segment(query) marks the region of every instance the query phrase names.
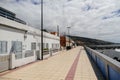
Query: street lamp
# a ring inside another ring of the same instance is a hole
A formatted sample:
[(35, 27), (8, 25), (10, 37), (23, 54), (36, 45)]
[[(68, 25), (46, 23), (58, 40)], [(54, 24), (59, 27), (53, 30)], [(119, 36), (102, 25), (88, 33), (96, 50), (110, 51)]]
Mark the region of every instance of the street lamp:
[(68, 31), (69, 39), (69, 47), (70, 45), (70, 28), (72, 27), (67, 27)]
[(43, 0), (41, 0), (41, 60), (43, 60)]

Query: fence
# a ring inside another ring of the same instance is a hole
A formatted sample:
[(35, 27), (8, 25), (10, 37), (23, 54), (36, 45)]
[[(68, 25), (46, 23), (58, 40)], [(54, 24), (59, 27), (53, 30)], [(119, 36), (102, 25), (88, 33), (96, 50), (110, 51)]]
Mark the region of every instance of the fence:
[(4, 55), (0, 56), (0, 72), (4, 71), (9, 69), (9, 55)]
[(107, 80), (120, 80), (120, 63), (113, 59), (109, 57), (94, 50), (90, 48), (85, 46), (85, 49), (88, 54), (90, 57), (90, 58), (94, 59), (93, 60), (97, 65), (101, 71), (103, 75), (106, 79)]
[(36, 61), (36, 55), (35, 51), (27, 51), (23, 54), (25, 55), (21, 55), (24, 57), (18, 59), (18, 57), (16, 60), (16, 54), (12, 53), (11, 55), (10, 53), (10, 69), (12, 69), (26, 64)]

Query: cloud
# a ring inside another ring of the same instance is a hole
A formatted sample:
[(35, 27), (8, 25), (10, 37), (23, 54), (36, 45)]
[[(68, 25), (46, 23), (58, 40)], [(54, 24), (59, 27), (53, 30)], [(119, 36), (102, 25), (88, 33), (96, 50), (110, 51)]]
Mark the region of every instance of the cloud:
[[(120, 6), (120, 1), (118, 0), (44, 0), (44, 28), (45, 28), (52, 31), (56, 31), (57, 25), (61, 26), (60, 27), (60, 32), (62, 33), (66, 32), (67, 34), (67, 30), (66, 27), (71, 26), (71, 30), (70, 31), (71, 35), (73, 35), (87, 37), (101, 39), (105, 40), (114, 41), (120, 42), (119, 39), (120, 41), (119, 33), (120, 35), (120, 27), (119, 29), (120, 23), (120, 12), (119, 14)], [(16, 13), (17, 17), (18, 17), (24, 20), (30, 25), (34, 27), (39, 28), (40, 26), (40, 9), (41, 1), (39, 0), (0, 0), (0, 5), (5, 8)]]
[(1, 6), (15, 13), (17, 17), (27, 22), (28, 24), (29, 25), (33, 27), (39, 27), (40, 25), (40, 4), (38, 5), (33, 4), (32, 0), (2, 0), (0, 4)]
[(117, 10), (112, 12), (108, 15), (106, 16), (105, 16), (102, 18), (103, 20), (116, 17), (120, 17), (120, 9)]

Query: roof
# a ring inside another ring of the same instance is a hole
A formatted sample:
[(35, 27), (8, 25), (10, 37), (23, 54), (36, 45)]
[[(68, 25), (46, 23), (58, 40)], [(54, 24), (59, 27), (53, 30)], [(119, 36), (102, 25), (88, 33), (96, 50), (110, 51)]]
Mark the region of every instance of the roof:
[(0, 7), (0, 10), (2, 10), (15, 16), (16, 14), (4, 8)]

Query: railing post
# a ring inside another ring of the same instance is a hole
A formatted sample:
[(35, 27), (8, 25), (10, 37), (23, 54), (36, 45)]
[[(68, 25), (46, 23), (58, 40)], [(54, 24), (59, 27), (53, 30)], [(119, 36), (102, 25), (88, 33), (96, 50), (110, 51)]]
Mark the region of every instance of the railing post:
[(106, 72), (106, 80), (109, 80), (109, 75), (108, 64), (106, 62), (105, 66)]
[(14, 63), (15, 65), (15, 55), (16, 54), (12, 53), (10, 55), (10, 64), (9, 62), (10, 66), (9, 68), (11, 69), (14, 69), (15, 67)]
[(37, 55), (40, 61), (41, 59), (41, 50), (39, 50), (39, 55)]
[(38, 59), (38, 55), (36, 50), (35, 50), (32, 52), (35, 59), (37, 60)]
[(49, 53), (50, 51), (50, 56), (52, 56), (52, 50), (50, 48)]

